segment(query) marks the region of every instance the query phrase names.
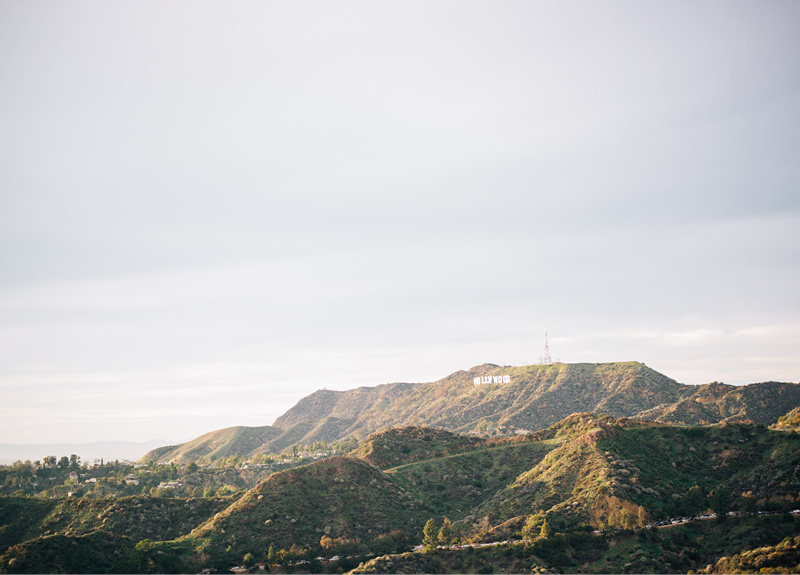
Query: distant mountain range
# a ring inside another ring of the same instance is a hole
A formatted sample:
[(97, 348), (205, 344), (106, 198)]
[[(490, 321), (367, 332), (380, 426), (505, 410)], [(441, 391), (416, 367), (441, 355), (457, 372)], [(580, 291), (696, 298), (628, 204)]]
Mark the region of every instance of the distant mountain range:
[(95, 459), (102, 458), (107, 461), (120, 460), (137, 460), (154, 448), (164, 445), (165, 440), (151, 440), (144, 442), (104, 441), (85, 443), (22, 444), (0, 443), (0, 464), (10, 464), (16, 461), (41, 460), (47, 456), (54, 456), (58, 457), (76, 454), (84, 461), (91, 462)]
[(656, 422), (693, 425), (726, 422), (745, 422), (772, 424), (800, 404), (800, 384), (768, 382), (737, 386), (714, 383), (698, 386), (681, 384), (637, 361), (595, 364), (555, 364), (514, 367), (484, 364), (431, 383), (395, 383), (342, 391), (322, 390), (305, 397), (270, 426), (254, 427), (233, 427), (211, 432), (184, 444), (162, 447), (147, 454), (144, 458), (165, 462), (184, 462), (201, 458), (214, 459), (238, 453), (247, 456), (284, 450), (294, 445), (367, 438), (369, 434), (393, 427), (413, 425), (438, 428), (464, 434), (509, 436), (544, 429), (577, 412), (605, 413), (617, 417), (633, 417)]

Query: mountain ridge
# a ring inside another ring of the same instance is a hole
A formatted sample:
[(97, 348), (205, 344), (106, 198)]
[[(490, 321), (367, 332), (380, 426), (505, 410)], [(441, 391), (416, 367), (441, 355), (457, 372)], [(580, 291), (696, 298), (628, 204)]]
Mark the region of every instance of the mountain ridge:
[(615, 417), (634, 417), (668, 423), (701, 424), (725, 421), (751, 421), (770, 425), (800, 403), (800, 384), (771, 382), (737, 386), (715, 383), (698, 386), (682, 384), (638, 362), (625, 362), (504, 366), (488, 363), (455, 372), (437, 381), (424, 383), (391, 383), (342, 391), (318, 390), (300, 400), (270, 425), (246, 433), (229, 428), (212, 432), (169, 450), (155, 450), (143, 458), (166, 462), (185, 462), (200, 454), (210, 459), (237, 452), (245, 456), (285, 450), (292, 446), (354, 439), (360, 440), (375, 432), (393, 427), (423, 426), (476, 435), (512, 435), (547, 428), (575, 412), (606, 413)]

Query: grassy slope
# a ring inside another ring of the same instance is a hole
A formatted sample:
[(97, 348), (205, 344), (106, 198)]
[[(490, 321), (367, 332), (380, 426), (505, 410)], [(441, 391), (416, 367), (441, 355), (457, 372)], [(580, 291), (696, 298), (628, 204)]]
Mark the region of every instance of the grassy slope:
[(129, 539), (98, 531), (82, 536), (53, 535), (34, 539), (15, 546), (0, 555), (0, 573), (128, 573), (137, 572), (139, 567), (133, 556), (133, 542)]
[(787, 430), (796, 430), (800, 429), (800, 407), (796, 407), (785, 415), (780, 417), (773, 427), (776, 429)]
[[(416, 385), (398, 384), (340, 392), (318, 392), (304, 399), (275, 422), (277, 426), (295, 425), (331, 416), (353, 421), (347, 433), (363, 437), (382, 428), (412, 425), (436, 427), (462, 432), (473, 430), (482, 419), (512, 429), (539, 430), (556, 423), (573, 412), (602, 410), (616, 416), (631, 415), (655, 406), (680, 400), (691, 391), (690, 386), (681, 385), (637, 362), (604, 364), (562, 364), (503, 367), (488, 364), (455, 373), (437, 382)], [(473, 385), (475, 376), (509, 375), (513, 383)]]
[(588, 523), (602, 527), (622, 512), (635, 518), (640, 505), (653, 517), (666, 517), (682, 514), (681, 500), (690, 487), (698, 484), (705, 495), (725, 483), (733, 495), (735, 507), (744, 505), (741, 494), (750, 495), (757, 504), (763, 506), (771, 502), (779, 507), (797, 499), (800, 488), (800, 434), (771, 431), (757, 425), (727, 424), (705, 427), (679, 427), (577, 414), (560, 423), (558, 435), (564, 441), (537, 464), (478, 506), (469, 519), (479, 525), (486, 517), (490, 526), (543, 511), (561, 524)]
[(476, 506), (504, 487), (522, 472), (533, 466), (556, 446), (549, 441), (527, 441), (488, 446), (469, 452), (417, 464), (403, 466), (391, 474), (392, 480), (429, 506), (436, 517), (448, 517), (452, 520), (461, 520)]
[(689, 427), (656, 426), (630, 429), (607, 441), (600, 442), (600, 448), (608, 452), (611, 466), (611, 491), (626, 499), (643, 506), (652, 514), (676, 512), (673, 502), (694, 485), (699, 485), (706, 494), (723, 483), (728, 486), (735, 497), (754, 490), (762, 499), (779, 498), (787, 495), (796, 497), (800, 491), (800, 435), (771, 431), (756, 425), (734, 424), (722, 424), (708, 427)]
[(196, 460), (202, 457), (213, 459), (230, 456), (236, 453), (247, 454), (256, 452), (258, 448), (279, 436), (282, 432), (277, 428), (268, 426), (258, 427), (252, 427), (236, 426), (207, 433), (186, 443), (175, 446), (171, 449), (160, 448), (150, 452), (143, 457), (143, 461), (153, 459), (163, 462), (183, 463)]
[(456, 434), (438, 429), (410, 426), (391, 429), (376, 433), (367, 438), (352, 455), (382, 469), (386, 469), (408, 462), (425, 460), (471, 450), (483, 446), (483, 442), (479, 439)]
[[(547, 572), (574, 573), (682, 573), (703, 570), (709, 565), (717, 565), (708, 572), (733, 573), (736, 567), (746, 566), (749, 572), (756, 572), (763, 567), (777, 567), (776, 573), (797, 572), (800, 519), (783, 516), (777, 519), (770, 517), (731, 518), (723, 523), (704, 521), (671, 528), (626, 532), (606, 536), (581, 533), (557, 534), (548, 539), (536, 539), (529, 545), (509, 545), (459, 550), (441, 550), (431, 553), (409, 553), (379, 557), (362, 564), (352, 573), (465, 573), (488, 572), (502, 573)], [(740, 553), (745, 549), (756, 547), (754, 551)]]
[(200, 526), (186, 537), (200, 547), (218, 543), (227, 546), (241, 553), (252, 552), (263, 556), (270, 545), (289, 548), (293, 543), (303, 546), (316, 545), (322, 536), (357, 538), (366, 541), (396, 529), (419, 532), (430, 511), (375, 468), (357, 459), (336, 457), (309, 465), (276, 473), (251, 490), (235, 503)]
[(222, 498), (186, 499), (165, 499), (136, 496), (110, 499), (63, 499), (43, 500), (28, 498), (0, 498), (0, 552), (13, 545), (42, 536), (57, 535), (74, 536), (85, 535), (99, 529), (111, 534), (128, 537), (135, 542), (146, 538), (164, 540), (171, 539), (187, 533), (204, 520), (230, 505), (231, 500)]
[(677, 403), (661, 406), (643, 412), (637, 416), (648, 420), (668, 423), (698, 425), (721, 422), (750, 422), (766, 424), (773, 423), (790, 410), (800, 404), (800, 385), (789, 383), (766, 382), (752, 384), (745, 386), (737, 386), (714, 383), (699, 386), (693, 389), (691, 394)]
[[(471, 520), (479, 524), (487, 517), (489, 524), (494, 525), (542, 511), (554, 512), (562, 521), (576, 524), (603, 521), (607, 511), (616, 510), (599, 507), (608, 507), (608, 464), (606, 456), (598, 444), (601, 439), (621, 433), (625, 426), (638, 426), (644, 424), (630, 420), (616, 420), (607, 416), (596, 416), (589, 414), (574, 414), (556, 426), (556, 437), (561, 443), (535, 465), (517, 477), (506, 487), (484, 502), (473, 511)], [(619, 502), (613, 501), (616, 507), (620, 506)]]

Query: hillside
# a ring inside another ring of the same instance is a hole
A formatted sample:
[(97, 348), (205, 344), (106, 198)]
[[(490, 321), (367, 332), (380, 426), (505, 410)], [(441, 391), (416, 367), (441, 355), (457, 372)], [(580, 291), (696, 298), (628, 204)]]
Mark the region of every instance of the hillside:
[(210, 461), (216, 459), (236, 454), (252, 454), (257, 452), (259, 448), (273, 440), (281, 434), (281, 430), (270, 426), (254, 427), (236, 426), (207, 433), (186, 443), (175, 446), (165, 446), (151, 451), (142, 457), (142, 461), (157, 460), (166, 460), (177, 463), (196, 460), (204, 458)]
[(357, 459), (338, 457), (277, 473), (265, 480), (230, 506), (192, 531), (185, 539), (201, 549), (222, 545), (243, 554), (247, 552), (265, 552), (270, 546), (281, 547), (317, 545), (323, 535), (336, 539), (370, 541), (398, 530), (414, 534), (421, 529), (430, 511), (374, 467)]
[(800, 539), (800, 519), (785, 515), (779, 517), (771, 516), (735, 517), (724, 522), (710, 521), (697, 521), (669, 528), (647, 529), (636, 532), (624, 531), (602, 535), (579, 532), (558, 533), (548, 538), (538, 537), (528, 542), (462, 549), (440, 549), (433, 553), (407, 553), (386, 555), (363, 562), (351, 573), (668, 573), (794, 573), (798, 571)]
[[(364, 438), (374, 432), (395, 427), (412, 426), (433, 427), (461, 433), (478, 433), (482, 435), (512, 435), (546, 428), (574, 412), (602, 412), (617, 416), (633, 416), (641, 412), (675, 404), (692, 394), (696, 388), (680, 384), (638, 362), (600, 364), (558, 364), (515, 367), (487, 364), (454, 373), (440, 381), (419, 384), (395, 383), (342, 391), (320, 390), (302, 399), (270, 426), (254, 428), (235, 427), (208, 433), (186, 444), (154, 450), (143, 459), (179, 463), (202, 457), (213, 459), (235, 453), (250, 456), (262, 453), (277, 453), (294, 445)], [(784, 406), (787, 398), (769, 398), (781, 415), (795, 405)], [(476, 378), (492, 383), (475, 384)]]
[[(183, 445), (152, 451), (148, 457), (161, 462), (184, 462), (201, 457), (213, 459), (238, 452), (247, 457), (261, 453), (278, 453), (293, 446), (365, 438), (374, 432), (395, 427), (414, 426), (432, 427), (460, 433), (506, 436), (543, 429), (576, 412), (606, 413), (615, 417), (635, 417), (651, 421), (696, 425), (722, 422), (747, 421), (770, 424), (800, 404), (800, 384), (770, 382), (739, 386), (716, 383), (698, 386), (680, 384), (638, 362), (620, 362), (599, 364), (557, 364), (514, 367), (486, 364), (458, 372), (433, 383), (395, 383), (342, 391), (320, 390), (302, 399), (270, 426), (253, 428), (235, 427), (209, 433)], [(475, 384), (476, 378), (490, 383)]]
[[(768, 429), (760, 424), (728, 423), (689, 427), (577, 412), (543, 431), (511, 437), (480, 438), (429, 428), (409, 427), (380, 431), (363, 441), (353, 457), (336, 457), (272, 474), (237, 499), (126, 498), (45, 500), (22, 498), (0, 498), (0, 571), (58, 570), (72, 562), (64, 553), (82, 552), (80, 568), (96, 563), (109, 572), (133, 564), (152, 570), (228, 569), (250, 552), (257, 561), (266, 560), (271, 547), (276, 561), (334, 555), (359, 556), (405, 551), (421, 539), (425, 520), (451, 518), (455, 537), (475, 543), (519, 538), (528, 524), (533, 548), (509, 547), (502, 555), (480, 550), (482, 561), (513, 572), (526, 566), (558, 571), (628, 572), (633, 569), (682, 571), (716, 565), (722, 557), (745, 552), (742, 542), (773, 546), (800, 529), (800, 523), (784, 512), (800, 506), (800, 433)], [(614, 530), (644, 522), (698, 514), (709, 508), (746, 512), (744, 517), (709, 531), (694, 523), (678, 529), (701, 537), (689, 555), (674, 551), (675, 542), (667, 532), (638, 541)], [(418, 554), (371, 562), (368, 571), (419, 564), (435, 570), (481, 569), (462, 553), (423, 559)], [(785, 520), (766, 522), (753, 532), (756, 510), (782, 512)], [(537, 538), (545, 518), (555, 533), (565, 533), (544, 541)], [(359, 561), (344, 558), (332, 569), (351, 570)], [(591, 529), (609, 530), (608, 540), (590, 535)], [(307, 571), (320, 572), (324, 565), (308, 563)]]
[[(462, 433), (476, 430), (480, 426), (484, 429), (499, 429), (501, 433), (512, 434), (517, 430), (536, 430), (546, 428), (576, 411), (598, 411), (617, 416), (631, 415), (656, 406), (677, 401), (689, 393), (692, 388), (679, 384), (638, 362), (601, 364), (561, 364), (503, 367), (488, 364), (455, 373), (437, 382), (416, 385), (396, 384), (338, 392), (332, 391), (318, 392), (302, 400), (274, 423), (284, 429), (331, 417), (351, 422), (346, 433), (363, 437), (382, 428), (411, 425), (441, 428)], [(474, 384), (475, 377), (493, 379), (499, 376), (509, 376), (509, 383)], [(313, 436), (306, 436), (303, 441), (314, 440)]]
[(7, 548), (27, 540), (53, 535), (74, 536), (86, 535), (100, 529), (109, 534), (128, 537), (135, 542), (147, 538), (159, 540), (171, 539), (186, 534), (207, 518), (229, 506), (232, 500), (223, 498), (182, 499), (143, 497), (135, 496), (119, 498), (98, 499), (70, 498), (66, 499), (44, 499), (5, 497), (0, 498), (0, 555)]
[(641, 412), (636, 417), (652, 421), (689, 425), (699, 425), (722, 422), (750, 422), (768, 424), (774, 423), (791, 409), (800, 405), (800, 384), (770, 382), (756, 383), (745, 386), (733, 386), (715, 382), (693, 388), (692, 393), (675, 403), (661, 406)]
[(393, 428), (385, 431), (373, 434), (366, 439), (352, 455), (381, 469), (387, 469), (408, 462), (447, 456), (456, 453), (476, 449), (484, 444), (482, 440), (437, 429), (410, 426), (410, 427)]
[[(723, 486), (731, 495), (730, 506), (736, 509), (787, 509), (800, 503), (800, 435), (767, 430), (763, 426), (744, 424), (724, 424), (700, 427), (679, 427), (652, 423), (575, 414), (563, 422), (562, 443), (535, 466), (476, 508), (469, 519), (473, 525), (496, 525), (512, 520), (519, 522), (534, 511), (544, 513), (559, 525), (587, 523), (596, 527), (631, 525), (637, 524), (640, 507), (649, 517), (659, 518), (698, 513), (709, 506), (715, 492)], [(693, 486), (698, 486), (696, 501), (687, 495)]]
[(795, 430), (800, 429), (800, 406), (795, 408), (779, 418), (773, 427), (776, 429), (787, 430)]

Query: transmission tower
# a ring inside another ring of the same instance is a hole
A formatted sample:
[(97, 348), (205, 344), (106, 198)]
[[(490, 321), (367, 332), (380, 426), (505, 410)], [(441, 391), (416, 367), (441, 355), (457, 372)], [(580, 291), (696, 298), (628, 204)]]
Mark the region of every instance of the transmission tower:
[(542, 364), (551, 364), (552, 362), (549, 349), (547, 324), (546, 323), (545, 330), (544, 350), (544, 354), (542, 357)]

